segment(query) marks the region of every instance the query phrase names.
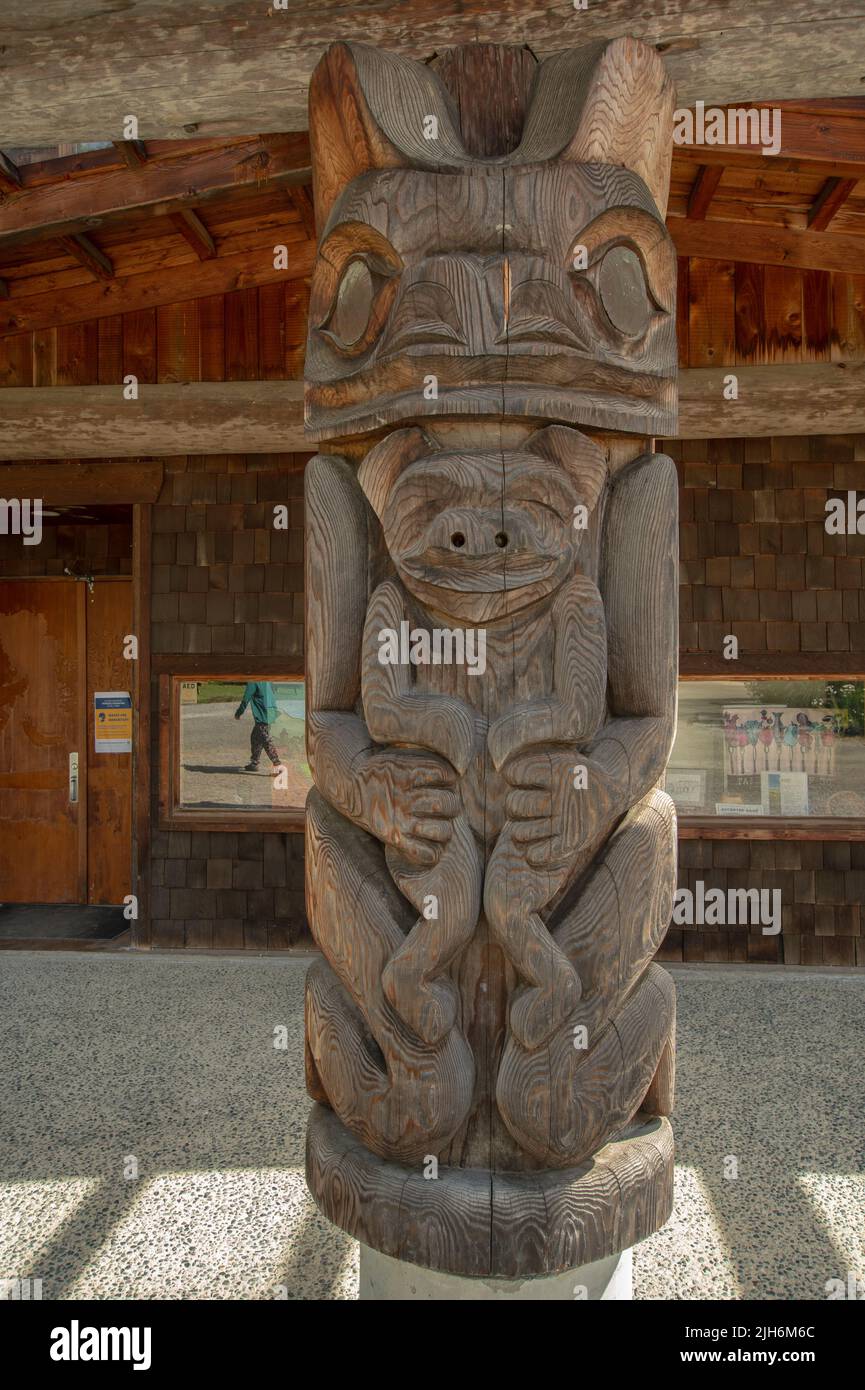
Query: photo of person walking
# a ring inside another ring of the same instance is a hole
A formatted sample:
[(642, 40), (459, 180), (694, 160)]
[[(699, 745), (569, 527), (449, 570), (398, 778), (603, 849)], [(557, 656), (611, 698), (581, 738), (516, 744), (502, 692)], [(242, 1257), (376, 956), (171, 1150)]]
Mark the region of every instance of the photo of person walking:
[(278, 716), (278, 708), (275, 696), (270, 682), (248, 682), (245, 687), (243, 696), (234, 717), (240, 719), (248, 706), (252, 709), (253, 723), (250, 738), (250, 761), (244, 766), (247, 772), (258, 772), (262, 751), (265, 751), (272, 764), (272, 770), (274, 774), (281, 766), (280, 756), (271, 735), (271, 726)]

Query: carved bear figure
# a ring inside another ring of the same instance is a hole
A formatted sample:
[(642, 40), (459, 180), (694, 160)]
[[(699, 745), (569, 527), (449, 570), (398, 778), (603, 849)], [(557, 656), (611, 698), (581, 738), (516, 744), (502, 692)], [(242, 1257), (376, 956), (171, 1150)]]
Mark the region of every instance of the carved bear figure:
[[(483, 1172), (573, 1168), (641, 1114), (666, 1114), (672, 1100), (673, 986), (651, 959), (668, 921), (675, 879), (675, 816), (659, 786), (675, 729), (677, 477), (669, 460), (652, 452), (650, 434), (675, 431), (675, 255), (664, 225), (673, 94), (656, 54), (626, 39), (551, 58), (534, 73), (517, 147), (482, 158), (465, 145), (455, 104), (433, 68), (353, 45), (335, 45), (320, 63), (311, 88), (311, 132), (321, 237), (312, 293), (307, 370), (307, 426), (329, 448), (307, 466), (308, 755), (315, 783), (307, 808), (307, 901), (321, 954), (306, 985), (309, 1089), (374, 1156), (404, 1165), (434, 1154), (450, 1165)], [(431, 654), (443, 633), (451, 654), (482, 634), (485, 663), (411, 659), (382, 635), (406, 632)], [(335, 1202), (340, 1180), (316, 1175), (313, 1189)]]

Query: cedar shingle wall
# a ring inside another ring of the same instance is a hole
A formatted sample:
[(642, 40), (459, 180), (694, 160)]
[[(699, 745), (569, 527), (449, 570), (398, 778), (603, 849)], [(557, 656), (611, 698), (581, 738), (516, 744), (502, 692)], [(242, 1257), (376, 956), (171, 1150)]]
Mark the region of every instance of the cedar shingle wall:
[[(739, 635), (741, 652), (865, 652), (865, 611), (861, 590), (865, 537), (828, 537), (824, 528), (826, 498), (865, 482), (865, 439), (833, 438), (679, 442), (666, 446), (680, 468), (682, 651), (718, 650), (727, 631)], [(230, 658), (302, 654), (302, 478), (296, 457), (170, 459), (164, 488), (153, 514), (153, 653), (202, 653)], [(661, 952), (661, 959), (693, 961), (760, 961), (836, 965), (865, 964), (859, 909), (865, 887), (865, 845), (837, 841), (681, 841), (679, 881), (681, 887), (781, 889), (782, 933), (778, 938), (742, 929), (672, 926)], [(153, 942), (154, 946), (271, 949), (310, 944), (303, 903), (303, 840), (300, 834), (154, 832), (152, 846)], [(269, 525), (275, 501), (290, 507), (291, 530), (278, 532)]]
[(865, 496), (865, 436), (683, 441), (664, 446), (676, 460), (680, 476), (680, 651), (720, 654), (726, 634), (738, 637), (740, 655), (775, 653), (865, 653), (865, 592), (862, 587), (865, 536), (831, 535), (825, 531), (826, 501), (858, 487)]
[[(286, 664), (298, 669), (303, 651), (303, 457), (289, 456), (219, 456), (168, 460), (163, 488), (153, 510), (152, 561), (152, 648), (154, 656), (176, 655), (178, 670), (187, 655), (225, 656), (225, 668), (241, 668), (254, 678), (257, 657), (286, 658)], [(152, 945), (158, 947), (277, 949), (310, 944), (303, 903), (303, 836), (295, 833), (154, 831), (151, 846), (151, 895)], [(153, 766), (158, 769), (158, 682), (153, 680)], [(289, 530), (273, 528), (273, 507), (280, 502), (289, 508)], [(158, 791), (155, 771), (151, 807), (156, 824)]]
[[(865, 671), (865, 536), (829, 535), (825, 529), (825, 500), (857, 489), (865, 495), (865, 435), (681, 441), (663, 445), (677, 463), (680, 479), (680, 648), (683, 653), (719, 653), (727, 633), (738, 636), (740, 656), (776, 654), (782, 670), (785, 654), (862, 654)], [(860, 934), (860, 905), (865, 897), (865, 844), (834, 841), (682, 840), (679, 846), (679, 886), (693, 890), (698, 879), (709, 889), (761, 888), (782, 890), (782, 933), (778, 937), (708, 926), (670, 927), (660, 958), (691, 961), (770, 961), (811, 965), (865, 965), (865, 939)]]
[(865, 965), (865, 940), (861, 933), (860, 905), (865, 899), (865, 843), (832, 841), (696, 840), (680, 840), (678, 886), (695, 891), (696, 882), (702, 881), (706, 891), (755, 888), (781, 891), (781, 934), (764, 936), (760, 930), (705, 926), (671, 926), (659, 955), (659, 960), (701, 962), (749, 961), (809, 965)]

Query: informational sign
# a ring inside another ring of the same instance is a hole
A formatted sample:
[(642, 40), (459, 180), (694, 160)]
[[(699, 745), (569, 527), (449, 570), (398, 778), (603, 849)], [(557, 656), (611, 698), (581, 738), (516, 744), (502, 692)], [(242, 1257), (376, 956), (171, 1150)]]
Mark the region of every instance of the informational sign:
[(803, 772), (761, 772), (761, 797), (764, 814), (774, 815), (807, 816), (809, 811), (808, 774)]
[(704, 805), (706, 797), (707, 774), (705, 770), (673, 769), (668, 768), (666, 773), (665, 790), (672, 799), (678, 809), (700, 808)]
[(132, 703), (130, 693), (125, 691), (103, 692), (96, 691), (94, 697), (95, 753), (130, 753), (132, 749)]
[(763, 814), (763, 806), (759, 803), (715, 803), (715, 813), (719, 816), (758, 816)]
[(180, 686), (180, 698), (181, 704), (196, 704), (198, 701), (198, 681), (181, 681)]

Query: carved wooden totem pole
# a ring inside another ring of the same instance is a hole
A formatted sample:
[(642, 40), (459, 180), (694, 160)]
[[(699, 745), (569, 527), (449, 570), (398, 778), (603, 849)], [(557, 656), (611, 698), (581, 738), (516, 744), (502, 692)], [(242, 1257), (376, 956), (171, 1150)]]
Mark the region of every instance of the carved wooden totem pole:
[(513, 1281), (565, 1272), (624, 1250), (665, 1223), (672, 1205), (673, 982), (651, 959), (669, 923), (675, 880), (675, 815), (661, 785), (676, 723), (677, 492), (674, 466), (651, 443), (676, 431), (675, 252), (665, 228), (674, 93), (655, 50), (617, 38), (537, 62), (529, 50), (472, 45), (423, 64), (354, 43), (329, 48), (311, 80), (310, 117), (319, 244), (313, 281), (307, 359), (306, 426), (322, 452), (307, 466), (308, 753), (315, 784), (307, 805), (307, 903), (321, 957), (309, 971), (306, 1001), (307, 1077), (315, 1105), (308, 1132), (307, 1181), (323, 1213), (374, 1251), (445, 1273)]

